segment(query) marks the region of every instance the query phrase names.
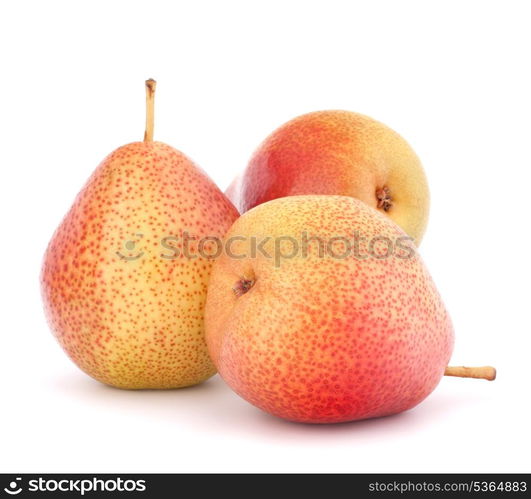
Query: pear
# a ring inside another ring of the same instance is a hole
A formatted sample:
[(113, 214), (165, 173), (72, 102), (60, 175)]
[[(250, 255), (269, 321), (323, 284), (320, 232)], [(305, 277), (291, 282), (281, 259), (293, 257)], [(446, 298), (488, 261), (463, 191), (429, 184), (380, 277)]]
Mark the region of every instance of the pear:
[(42, 292), (46, 315), (53, 333), (68, 356), (86, 373), (105, 384), (128, 389), (159, 389), (183, 387), (200, 383), (214, 374), (216, 370), (209, 357), (204, 337), (203, 311), (213, 254), (205, 249), (210, 243), (203, 244), (202, 253), (186, 247), (185, 241), (222, 237), (239, 213), (208, 176), (183, 153), (163, 143), (153, 141), (155, 81), (146, 81), (147, 115), (144, 141), (132, 143), (119, 148), (106, 157), (91, 176), (53, 236), (45, 254), (41, 277)]
[(395, 131), (370, 117), (354, 112), (338, 110), (311, 112), (295, 118), (276, 129), (257, 148), (242, 175), (233, 182), (226, 193), (241, 213), (269, 200), (292, 195), (323, 194), (351, 196), (361, 200), (391, 219), (420, 244), (428, 222), (430, 199), (427, 180), (421, 162), (409, 144)]
[(310, 423), (338, 423), (395, 414), (415, 407), (432, 392), (444, 375), (494, 379), (494, 368), (465, 368), (447, 367), (454, 345), (454, 331), (450, 317), (427, 269), (407, 235), (387, 217), (351, 196), (287, 196), (262, 204), (241, 215), (225, 236), (225, 245), (231, 248), (216, 261), (210, 279), (205, 315), (207, 341), (212, 358), (224, 380), (243, 398), (267, 412), (291, 421)]

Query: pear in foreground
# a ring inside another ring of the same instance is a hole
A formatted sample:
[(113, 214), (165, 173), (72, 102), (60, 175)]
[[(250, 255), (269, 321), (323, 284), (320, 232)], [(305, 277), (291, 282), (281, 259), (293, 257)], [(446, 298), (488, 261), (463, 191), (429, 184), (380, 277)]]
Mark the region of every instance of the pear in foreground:
[[(265, 203), (242, 215), (227, 233), (225, 241), (232, 241), (230, 254), (224, 254), (215, 263), (209, 285), (205, 317), (207, 342), (213, 360), (223, 378), (239, 395), (263, 410), (287, 420), (310, 423), (337, 423), (395, 414), (413, 408), (434, 390), (444, 373), (452, 352), (454, 337), (452, 323), (433, 281), (410, 239), (396, 224), (361, 201), (344, 196), (292, 196)], [(263, 240), (264, 253), (254, 250)]]

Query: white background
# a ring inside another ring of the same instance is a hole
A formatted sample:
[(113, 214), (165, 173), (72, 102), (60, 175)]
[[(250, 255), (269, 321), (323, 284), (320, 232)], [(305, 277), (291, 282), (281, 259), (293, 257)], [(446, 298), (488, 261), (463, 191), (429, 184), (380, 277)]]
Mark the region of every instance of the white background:
[[(0, 472), (272, 472), (530, 472), (529, 359), (531, 352), (529, 211), (531, 204), (530, 58), (531, 34), (527, 2), (300, 1), (224, 2), (94, 1), (2, 2), (0, 9), (0, 215), (1, 219), (0, 328)], [(43, 317), (37, 281), (45, 245), (83, 183), (104, 156), (122, 144), (143, 138), (145, 78), (158, 79), (155, 136), (193, 157), (223, 189), (245, 164), (256, 145), (275, 127), (300, 113), (336, 107), (366, 113), (393, 127), (411, 143), (425, 164), (432, 192), (431, 220), (421, 250), (453, 317), (457, 336), (453, 364), (496, 365), (500, 376), (493, 382), (445, 378), (425, 403), (406, 413), (388, 418), (335, 426), (295, 425), (266, 415), (235, 396), (218, 377), (198, 387), (178, 391), (130, 392), (108, 388), (87, 377), (70, 362), (53, 339)]]

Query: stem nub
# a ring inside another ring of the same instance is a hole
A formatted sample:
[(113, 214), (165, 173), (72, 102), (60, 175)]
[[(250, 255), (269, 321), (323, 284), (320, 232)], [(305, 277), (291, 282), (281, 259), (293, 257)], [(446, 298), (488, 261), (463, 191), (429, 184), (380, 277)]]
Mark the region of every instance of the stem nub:
[(387, 212), (392, 208), (393, 204), (390, 189), (386, 186), (376, 190), (377, 207)]
[(476, 367), (454, 366), (446, 367), (444, 375), (447, 376), (451, 376), (467, 378), (485, 379), (486, 380), (493, 381), (496, 377), (496, 368), (489, 366)]
[(154, 95), (156, 87), (156, 81), (152, 79), (148, 79), (145, 83), (146, 89), (146, 122), (144, 138), (144, 142), (153, 142), (154, 126)]
[(239, 279), (235, 284), (233, 288), (233, 290), (236, 296), (239, 297), (246, 293), (252, 288), (254, 284), (254, 280), (250, 279)]

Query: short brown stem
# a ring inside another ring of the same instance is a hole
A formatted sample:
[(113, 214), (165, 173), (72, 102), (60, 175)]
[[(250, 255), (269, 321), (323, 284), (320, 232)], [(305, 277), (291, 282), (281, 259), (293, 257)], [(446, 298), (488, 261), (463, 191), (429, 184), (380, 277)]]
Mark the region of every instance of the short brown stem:
[(496, 368), (489, 366), (476, 367), (454, 366), (447, 366), (444, 375), (447, 376), (451, 376), (467, 378), (472, 378), (483, 379), (491, 381), (496, 378)]
[(152, 79), (148, 79), (145, 83), (146, 89), (146, 124), (144, 138), (144, 142), (149, 142), (153, 141), (154, 129), (154, 95), (156, 87), (156, 81)]

